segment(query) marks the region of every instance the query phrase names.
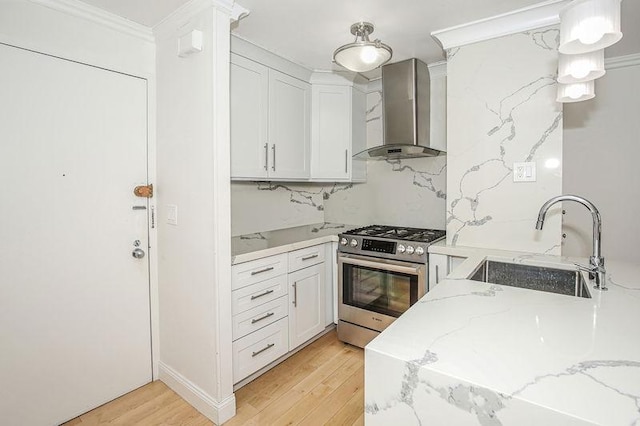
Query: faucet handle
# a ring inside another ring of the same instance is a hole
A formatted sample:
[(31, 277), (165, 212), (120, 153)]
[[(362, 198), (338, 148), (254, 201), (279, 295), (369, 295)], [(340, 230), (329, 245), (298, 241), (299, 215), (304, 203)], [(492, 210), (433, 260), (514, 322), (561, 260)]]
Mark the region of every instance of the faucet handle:
[(594, 265), (593, 263), (588, 266), (586, 266), (576, 263), (573, 264), (577, 267), (577, 269), (588, 273), (590, 281), (591, 280), (596, 282), (594, 288), (600, 290), (604, 291), (608, 290), (606, 286), (606, 272), (603, 263)]
[(576, 263), (574, 263), (574, 266), (576, 266), (578, 270), (584, 271), (585, 272), (594, 273), (595, 271), (593, 267), (594, 266), (586, 266)]

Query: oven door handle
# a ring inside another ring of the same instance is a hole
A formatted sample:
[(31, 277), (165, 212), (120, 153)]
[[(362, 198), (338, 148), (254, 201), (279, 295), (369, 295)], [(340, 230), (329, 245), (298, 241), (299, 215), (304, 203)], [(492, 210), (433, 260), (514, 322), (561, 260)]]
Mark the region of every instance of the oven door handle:
[(368, 267), (376, 269), (408, 274), (413, 275), (418, 275), (420, 271), (420, 266), (413, 267), (372, 261), (350, 258), (352, 257), (339, 257), (340, 261), (343, 263), (358, 266)]

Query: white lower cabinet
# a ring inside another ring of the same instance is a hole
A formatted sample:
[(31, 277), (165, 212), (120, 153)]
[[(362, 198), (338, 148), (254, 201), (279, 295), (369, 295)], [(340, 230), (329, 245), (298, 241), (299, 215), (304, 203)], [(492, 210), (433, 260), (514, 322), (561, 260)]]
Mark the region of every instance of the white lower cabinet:
[(325, 328), (325, 294), (326, 280), (325, 265), (321, 263), (289, 274), (289, 350), (294, 349), (319, 333)]
[(431, 290), (464, 261), (467, 258), (455, 256), (449, 256), (442, 254), (437, 254), (429, 253), (429, 274), (428, 278), (429, 286), (429, 291)]
[(236, 383), (263, 367), (274, 361), (288, 352), (288, 323), (286, 318), (283, 318), (276, 322), (233, 342), (233, 372), (234, 382)]
[(327, 318), (333, 318), (332, 307), (327, 308), (326, 292), (331, 292), (334, 274), (330, 263), (324, 260), (331, 257), (329, 252), (335, 243), (326, 243), (238, 264), (232, 266), (232, 316), (233, 356), (233, 382), (237, 383), (308, 341), (323, 331), (327, 324)]
[(236, 340), (249, 334), (265, 326), (288, 316), (288, 297), (284, 296), (234, 316), (232, 322), (232, 331), (233, 339)]

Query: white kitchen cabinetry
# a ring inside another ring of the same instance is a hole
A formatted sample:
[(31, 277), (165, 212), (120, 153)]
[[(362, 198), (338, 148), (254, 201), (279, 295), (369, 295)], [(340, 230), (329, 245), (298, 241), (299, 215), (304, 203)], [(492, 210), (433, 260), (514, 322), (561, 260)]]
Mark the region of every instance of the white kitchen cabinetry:
[(455, 256), (449, 256), (442, 254), (437, 254), (429, 253), (429, 275), (428, 279), (429, 283), (429, 291), (433, 289), (438, 284), (449, 274), (467, 258)]
[(238, 55), (231, 54), (231, 175), (233, 179), (307, 180), (310, 175), (310, 127), (311, 85), (305, 82)]
[(230, 67), (231, 138), (231, 172), (232, 178), (268, 178), (268, 102), (269, 72), (268, 68), (255, 62), (239, 56), (232, 55), (232, 61)]
[(331, 304), (327, 308), (327, 292), (333, 295), (333, 269), (330, 261), (333, 257), (331, 251), (336, 243), (325, 243), (232, 265), (232, 317), (233, 353), (233, 382), (237, 383), (267, 366), (324, 331), (326, 326), (332, 322), (333, 312)]
[(311, 177), (313, 181), (362, 181), (366, 179), (366, 162), (359, 160), (353, 160), (352, 155), (366, 148), (366, 123), (365, 119), (366, 97), (365, 93), (353, 87), (347, 85), (317, 84), (313, 83), (312, 90)]
[(236, 383), (284, 355), (288, 352), (289, 343), (287, 318), (288, 314), (288, 255), (284, 253), (232, 266), (232, 323), (233, 381)]
[(293, 350), (325, 329), (325, 296), (326, 276), (324, 263), (313, 266), (289, 273), (289, 350)]

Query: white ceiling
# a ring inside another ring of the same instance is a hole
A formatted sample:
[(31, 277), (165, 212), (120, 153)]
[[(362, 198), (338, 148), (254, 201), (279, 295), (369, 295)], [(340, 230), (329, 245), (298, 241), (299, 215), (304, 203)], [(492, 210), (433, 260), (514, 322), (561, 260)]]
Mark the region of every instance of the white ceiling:
[[(354, 37), (348, 32), (352, 23), (363, 20), (373, 23), (376, 27), (371, 39), (378, 38), (393, 48), (393, 62), (412, 57), (431, 63), (444, 59), (442, 50), (429, 34), (433, 31), (492, 16), (535, 4), (541, 0), (304, 0), (238, 0), (239, 4), (250, 10), (250, 14), (232, 27), (233, 33), (284, 57), (312, 69), (341, 69), (331, 62), (333, 51), (339, 46), (353, 41)], [(153, 26), (188, 0), (82, 0), (88, 3), (147, 26)], [(624, 34), (622, 41), (606, 50), (606, 56), (611, 57), (640, 52), (640, 0), (623, 0), (622, 5), (622, 30)]]

